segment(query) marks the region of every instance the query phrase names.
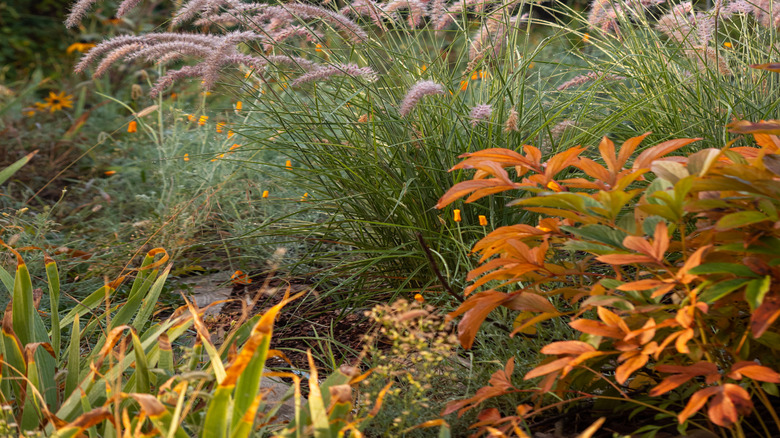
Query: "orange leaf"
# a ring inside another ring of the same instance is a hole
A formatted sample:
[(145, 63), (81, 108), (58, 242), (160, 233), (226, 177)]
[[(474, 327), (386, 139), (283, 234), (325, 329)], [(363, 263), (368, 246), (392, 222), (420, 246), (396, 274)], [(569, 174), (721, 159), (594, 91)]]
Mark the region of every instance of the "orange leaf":
[(607, 255), (603, 255), (596, 258), (599, 261), (613, 265), (620, 265), (640, 263), (647, 263), (658, 264), (654, 258), (648, 256), (627, 254), (609, 254)]
[(726, 125), (730, 132), (740, 134), (763, 134), (780, 135), (780, 120), (774, 120), (762, 121), (754, 123), (746, 120), (741, 120), (730, 123)]
[(443, 208), (455, 201), (470, 193), (475, 192), (479, 193), (481, 197), (507, 190), (515, 189), (515, 185), (508, 185), (498, 179), (482, 179), (465, 181), (456, 184), (443, 195), (438, 202), (435, 207), (439, 209)]
[(469, 349), (473, 345), (474, 339), (479, 328), (490, 312), (510, 298), (508, 294), (491, 290), (478, 293), (471, 297), (463, 303), (453, 312), (447, 316), (453, 318), (461, 314), (465, 315), (458, 325), (458, 337), (463, 347)]
[(547, 166), (544, 173), (546, 180), (552, 180), (555, 175), (565, 168), (575, 163), (579, 160), (578, 155), (585, 150), (581, 145), (567, 149), (566, 151), (556, 154), (547, 161)]
[(747, 377), (754, 380), (772, 383), (780, 383), (780, 374), (768, 367), (759, 365), (751, 361), (742, 361), (733, 365), (731, 371), (728, 377), (737, 380)]
[(596, 349), (590, 344), (580, 341), (557, 341), (559, 342), (554, 342), (543, 347), (540, 351), (544, 354), (555, 355), (559, 355), (563, 354), (568, 355), (579, 355), (584, 353), (596, 351)]
[(649, 148), (641, 153), (635, 160), (633, 166), (634, 170), (649, 168), (652, 162), (672, 152), (693, 142), (701, 140), (701, 138), (696, 138), (692, 139), (678, 139), (670, 140)]
[(691, 416), (701, 409), (706, 403), (711, 396), (720, 391), (720, 387), (708, 387), (698, 391), (692, 395), (683, 411), (678, 414), (678, 421), (682, 424)]
[(633, 154), (636, 149), (639, 145), (647, 136), (651, 134), (650, 131), (639, 136), (631, 138), (625, 141), (621, 147), (617, 159), (617, 168), (623, 168), (628, 160)]
[(780, 64), (776, 63), (767, 63), (763, 64), (753, 64), (749, 66), (752, 68), (765, 70), (778, 73), (779, 71), (780, 73)]
[(505, 307), (515, 310), (521, 310), (556, 314), (558, 313), (556, 307), (548, 301), (548, 299), (532, 292), (522, 292), (516, 295), (510, 300), (506, 302)]
[(604, 307), (601, 306), (597, 307), (597, 312), (600, 319), (606, 324), (612, 327), (620, 328), (618, 329), (627, 334), (630, 330), (622, 318), (613, 312)]
[(748, 392), (743, 388), (737, 385), (728, 383), (716, 388), (721, 389), (715, 395), (710, 403), (708, 414), (713, 423), (723, 427), (729, 427), (737, 421), (740, 414), (745, 415), (749, 414), (753, 406)]
[(694, 375), (682, 374), (675, 374), (667, 377), (663, 380), (649, 392), (649, 395), (653, 397), (661, 395), (674, 389), (680, 386), (695, 377)]
[(770, 292), (764, 299), (762, 303), (752, 314), (750, 323), (751, 325), (751, 332), (755, 338), (760, 338), (764, 333), (780, 316), (780, 295), (776, 292)]
[(569, 363), (573, 360), (570, 356), (554, 360), (536, 367), (529, 372), (524, 376), (524, 380), (529, 380), (533, 378), (549, 374), (562, 369)]
[(615, 327), (608, 326), (600, 322), (587, 319), (578, 319), (569, 323), (570, 326), (576, 330), (589, 334), (597, 336), (603, 336), (618, 339), (622, 339), (625, 335), (623, 331)]
[(622, 358), (626, 361), (621, 365), (617, 367), (615, 376), (616, 380), (619, 384), (623, 384), (634, 372), (641, 368), (647, 363), (649, 356), (638, 351), (625, 353), (619, 357), (618, 361)]
[(601, 141), (599, 145), (599, 151), (606, 164), (610, 174), (615, 175), (620, 169), (616, 157), (614, 143), (605, 136), (604, 136)]

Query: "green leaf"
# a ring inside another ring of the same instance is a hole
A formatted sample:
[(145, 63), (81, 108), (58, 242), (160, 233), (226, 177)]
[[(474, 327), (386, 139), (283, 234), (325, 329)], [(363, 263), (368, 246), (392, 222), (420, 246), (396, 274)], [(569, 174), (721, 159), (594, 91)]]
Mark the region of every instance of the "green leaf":
[(700, 301), (702, 301), (711, 304), (743, 286), (751, 280), (742, 278), (738, 278), (736, 279), (732, 279), (719, 282), (707, 287), (699, 297)]
[(79, 314), (76, 313), (73, 320), (73, 324), (71, 332), (71, 336), (68, 350), (67, 373), (65, 387), (65, 394), (72, 394), (78, 385), (80, 372), (80, 360), (81, 356), (80, 351), (81, 336)]
[(583, 238), (596, 241), (614, 247), (624, 249), (622, 243), (627, 235), (626, 233), (620, 230), (603, 225), (595, 224), (578, 227), (562, 226), (560, 228), (577, 236)]
[(135, 358), (135, 393), (150, 393), (150, 384), (148, 363), (147, 358), (140, 340), (135, 332), (131, 332), (133, 347)]
[(52, 260), (45, 264), (45, 268), (47, 277), (47, 282), (50, 296), (51, 316), (51, 329), (50, 334), (52, 347), (55, 352), (55, 359), (59, 360), (60, 356), (61, 330), (59, 320), (60, 283), (58, 269), (56, 263)]
[(758, 275), (746, 266), (738, 263), (705, 263), (689, 270), (689, 273), (695, 275), (722, 274), (732, 274), (741, 277), (757, 277)]
[(0, 172), (0, 184), (3, 184), (7, 180), (13, 176), (19, 169), (29, 162), (32, 158), (38, 152), (37, 150), (32, 152), (24, 157), (18, 160), (1, 171)]
[(716, 229), (720, 231), (728, 230), (765, 221), (772, 220), (764, 214), (758, 211), (743, 211), (741, 212), (732, 213), (722, 217), (716, 224)]
[(745, 291), (745, 298), (750, 306), (752, 311), (755, 311), (762, 303), (771, 285), (772, 276), (768, 275), (761, 279), (751, 280), (747, 285)]
[(581, 251), (593, 253), (598, 255), (614, 253), (615, 248), (606, 245), (595, 243), (586, 242), (574, 240), (569, 240), (564, 243), (563, 248), (570, 251)]

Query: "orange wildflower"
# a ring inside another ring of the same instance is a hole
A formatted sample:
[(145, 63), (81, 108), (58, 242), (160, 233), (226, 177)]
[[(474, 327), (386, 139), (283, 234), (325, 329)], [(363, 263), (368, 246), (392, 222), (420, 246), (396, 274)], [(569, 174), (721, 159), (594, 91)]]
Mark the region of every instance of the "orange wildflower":
[(228, 149), (231, 151), (232, 151), (242, 146), (239, 144), (234, 144)]
[(291, 170), (292, 168), (291, 160), (286, 160), (285, 166), (287, 170)]
[(226, 124), (225, 122), (220, 122), (216, 124), (216, 132), (218, 133), (222, 133)]
[(304, 193), (300, 200), (301, 202), (305, 201), (308, 197), (309, 195), (307, 191), (306, 193)]
[(487, 219), (485, 215), (479, 215), (479, 224), (484, 227), (485, 226), (488, 224)]
[(465, 91), (466, 90), (468, 85), (468, 81), (461, 81), (460, 84), (460, 89), (461, 91)]
[(251, 277), (250, 279), (247, 274), (237, 269), (231, 276), (231, 280), (232, 284), (237, 285), (247, 285), (252, 283)]
[(415, 301), (422, 303), (424, 301), (424, 297), (421, 294), (417, 293), (414, 297)]
[(242, 101), (237, 101), (235, 107), (236, 112), (238, 112), (242, 110)]
[(198, 121), (198, 125), (200, 126), (204, 126), (209, 117), (205, 115), (203, 115), (199, 117)]
[(183, 157), (183, 160), (186, 162), (190, 160), (189, 158), (189, 154), (187, 153), (185, 153)]
[(262, 198), (268, 198), (269, 195), (269, 191), (268, 190), (264, 190), (262, 194)]
[(320, 52), (322, 52), (322, 47), (324, 47), (320, 44), (316, 44), (315, 49), (315, 51)]
[(727, 41), (728, 42), (724, 42), (723, 45), (725, 48), (729, 48), (729, 49), (733, 47), (732, 43), (731, 43)]
[(477, 72), (474, 72), (471, 77), (472, 82), (473, 81), (478, 79), (479, 77)]
[(109, 176), (116, 174), (117, 172), (113, 170), (108, 170), (110, 171), (106, 171), (105, 170), (104, 175)]
[(229, 130), (227, 134), (227, 138), (231, 138), (234, 134), (235, 133), (231, 130)]
[(454, 212), (454, 221), (457, 222), (461, 222), (462, 220), (461, 214), (461, 210), (457, 209), (455, 209)]
[(129, 122), (127, 130), (128, 133), (136, 133), (137, 131), (137, 122), (134, 120)]

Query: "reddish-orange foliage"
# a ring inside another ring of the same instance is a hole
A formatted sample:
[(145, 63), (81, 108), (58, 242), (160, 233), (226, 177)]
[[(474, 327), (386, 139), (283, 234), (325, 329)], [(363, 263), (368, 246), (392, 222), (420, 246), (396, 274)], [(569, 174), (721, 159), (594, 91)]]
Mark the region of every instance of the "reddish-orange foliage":
[[(589, 158), (584, 147), (575, 147), (544, 160), (536, 147), (523, 146), (522, 153), (506, 149), (490, 149), (467, 154), (452, 170), (475, 169), (474, 179), (457, 183), (437, 203), (439, 209), (462, 199), (468, 202), (508, 190), (525, 194), (512, 204), (542, 216), (538, 226), (521, 224), (497, 228), (474, 246), (482, 264), (469, 273), (465, 302), (449, 316), (463, 316), (457, 328), (461, 345), (470, 348), (482, 323), (499, 305), (520, 312), (512, 336), (553, 318), (567, 318), (570, 326), (583, 334), (578, 339), (562, 340), (544, 346), (540, 352), (552, 356), (525, 375), (525, 380), (545, 376), (538, 388), (536, 411), (543, 406), (546, 391), (589, 393), (593, 396), (625, 397), (634, 380), (650, 383), (649, 396), (658, 397), (677, 390), (693, 394), (679, 410), (678, 420), (684, 424), (709, 403), (706, 415), (713, 424), (728, 428), (752, 411), (754, 400), (760, 400), (775, 415), (761, 386), (750, 384), (750, 380), (772, 385), (780, 383), (780, 332), (776, 323), (780, 312), (780, 143), (769, 123), (731, 125), (734, 129), (753, 133), (758, 147), (730, 147), (701, 150), (689, 156), (667, 156), (698, 139), (676, 139), (648, 147), (631, 160), (648, 133), (628, 140), (619, 149), (605, 137), (597, 148), (601, 159)], [(450, 403), (443, 414), (474, 408), (486, 399), (518, 391), (510, 382), (512, 361), (472, 398)], [(535, 411), (524, 408), (523, 414), (506, 417), (484, 411), (478, 427), (495, 427), (505, 433)]]

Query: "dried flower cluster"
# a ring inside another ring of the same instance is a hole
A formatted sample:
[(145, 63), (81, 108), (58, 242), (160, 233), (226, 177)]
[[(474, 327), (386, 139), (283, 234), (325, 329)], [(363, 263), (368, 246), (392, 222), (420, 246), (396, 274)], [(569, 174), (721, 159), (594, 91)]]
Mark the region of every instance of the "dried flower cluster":
[(618, 76), (610, 74), (600, 74), (596, 72), (591, 72), (584, 75), (580, 75), (564, 83), (557, 88), (557, 91), (563, 91), (569, 88), (575, 87), (586, 83), (592, 81), (602, 80), (609, 81), (618, 81), (626, 79), (626, 78), (622, 76)]
[[(430, 393), (437, 381), (447, 381), (451, 386), (453, 379), (450, 363), (455, 356), (457, 345), (457, 339), (444, 315), (436, 313), (436, 308), (414, 301), (407, 301), (402, 299), (388, 305), (378, 305), (366, 314), (376, 325), (376, 329), (367, 335), (364, 341), (364, 354), (378, 363), (371, 378), (364, 383), (369, 386), (383, 387), (389, 378), (397, 381), (388, 392), (395, 397), (404, 400), (404, 406), (415, 406), (419, 412), (424, 408), (430, 408)], [(411, 412), (394, 421), (394, 426), (401, 428)], [(376, 396), (369, 389), (368, 400), (375, 400)]]
[[(293, 2), (276, 4), (258, 3), (246, 3), (239, 0), (187, 0), (176, 10), (172, 23), (175, 27), (190, 23), (212, 31), (202, 34), (173, 32), (155, 33), (139, 36), (118, 36), (102, 43), (83, 57), (75, 71), (82, 72), (96, 63), (94, 75), (101, 76), (117, 62), (139, 60), (164, 64), (184, 59), (197, 61), (193, 64), (169, 71), (159, 79), (151, 91), (152, 96), (158, 94), (173, 82), (186, 78), (201, 78), (205, 89), (210, 89), (215, 85), (223, 68), (237, 65), (261, 71), (270, 65), (281, 65), (298, 69), (302, 75), (293, 81), (293, 85), (322, 80), (338, 75), (357, 76), (373, 82), (377, 74), (368, 68), (348, 64), (323, 66), (302, 58), (284, 55), (262, 56), (284, 41), (293, 38), (303, 39), (316, 44), (325, 37), (318, 29), (327, 26), (340, 32), (354, 44), (360, 44), (370, 39), (364, 29), (348, 17), (368, 16), (375, 25), (384, 28), (386, 22), (398, 20), (400, 11), (405, 11), (409, 26), (415, 28), (429, 22), (436, 30), (443, 30), (453, 23), (456, 16), (472, 11), (486, 14), (482, 28), (475, 34), (470, 49), (470, 58), (474, 64), (491, 52), (497, 54), (505, 44), (510, 29), (526, 18), (510, 14), (522, 3), (517, 0), (480, 0), (452, 1), (390, 0), (384, 4), (369, 0), (357, 0), (337, 11), (323, 7)], [(68, 27), (77, 27), (97, 0), (78, 0), (74, 4), (66, 21)], [(123, 17), (139, 4), (142, 0), (123, 0), (118, 7), (117, 16)], [(255, 56), (246, 55), (241, 46), (262, 47), (262, 51), (254, 49)], [(229, 33), (222, 33), (221, 29), (232, 29)]]
[[(154, 96), (176, 81), (186, 78), (201, 78), (205, 89), (211, 89), (218, 80), (221, 69), (230, 65), (240, 65), (261, 71), (270, 65), (291, 67), (303, 71), (302, 75), (294, 81), (293, 85), (328, 78), (335, 75), (358, 76), (370, 81), (376, 80), (376, 73), (368, 67), (360, 68), (351, 64), (323, 66), (302, 58), (288, 55), (250, 56), (239, 50), (240, 45), (259, 44), (266, 50), (289, 38), (302, 37), (310, 41), (318, 41), (322, 36), (309, 21), (325, 23), (342, 32), (354, 43), (361, 43), (369, 37), (360, 26), (342, 15), (321, 7), (294, 3), (279, 5), (244, 3), (234, 0), (190, 0), (180, 7), (173, 22), (176, 26), (197, 19), (194, 24), (222, 26), (231, 25), (239, 29), (223, 34), (212, 33), (200, 34), (177, 32), (152, 33), (141, 36), (117, 36), (100, 44), (85, 55), (76, 67), (76, 72), (82, 72), (97, 62), (94, 77), (102, 76), (114, 64), (120, 61), (140, 60), (165, 64), (185, 58), (198, 60), (196, 64), (169, 71), (157, 81), (150, 93)], [(74, 5), (66, 22), (66, 26), (73, 27), (80, 23), (95, 0), (79, 0)], [(120, 17), (138, 4), (139, 0), (126, 0), (121, 3), (117, 13)]]
[(492, 107), (487, 104), (480, 104), (475, 106), (471, 109), (469, 117), (471, 120), (471, 125), (475, 126), (480, 123), (484, 122), (488, 122), (492, 113)]
[(415, 84), (409, 91), (403, 100), (399, 108), (399, 114), (403, 117), (408, 116), (420, 100), (426, 95), (443, 94), (445, 91), (443, 86), (435, 82), (424, 80)]

